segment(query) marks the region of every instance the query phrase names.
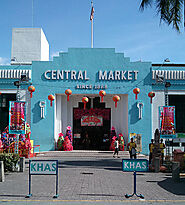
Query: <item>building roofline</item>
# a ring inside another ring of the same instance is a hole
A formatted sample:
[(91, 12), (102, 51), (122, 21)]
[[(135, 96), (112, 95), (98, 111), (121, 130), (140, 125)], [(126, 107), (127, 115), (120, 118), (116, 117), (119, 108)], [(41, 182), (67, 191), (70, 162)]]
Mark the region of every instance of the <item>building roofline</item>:
[(169, 63), (171, 64), (167, 63), (169, 64), (159, 63), (161, 64), (152, 64), (153, 67), (157, 66), (157, 67), (161, 66), (162, 67), (185, 67), (185, 64), (177, 64)]

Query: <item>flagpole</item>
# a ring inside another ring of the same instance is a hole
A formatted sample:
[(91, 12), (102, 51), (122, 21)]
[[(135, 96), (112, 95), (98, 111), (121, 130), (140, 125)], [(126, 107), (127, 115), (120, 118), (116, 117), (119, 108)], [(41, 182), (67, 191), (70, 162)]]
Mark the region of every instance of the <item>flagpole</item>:
[(185, 29), (185, 0), (184, 2), (184, 31)]
[(32, 27), (33, 29), (34, 21), (34, 13), (33, 15), (34, 9), (34, 0), (32, 0)]
[[(93, 48), (93, 17), (91, 20), (91, 48)], [(91, 1), (91, 9), (93, 9), (93, 1)]]
[(91, 48), (93, 48), (93, 18), (91, 21)]

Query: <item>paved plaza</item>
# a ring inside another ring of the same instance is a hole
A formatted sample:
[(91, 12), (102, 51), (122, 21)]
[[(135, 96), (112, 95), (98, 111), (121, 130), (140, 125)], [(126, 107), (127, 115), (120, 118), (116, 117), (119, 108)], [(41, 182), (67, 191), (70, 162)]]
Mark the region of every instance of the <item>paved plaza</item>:
[[(102, 204), (115, 204), (121, 202), (127, 202), (131, 203), (135, 201), (140, 202), (142, 201), (135, 196), (126, 200), (124, 194), (133, 194), (133, 173), (129, 172), (122, 172), (122, 158), (129, 158), (128, 152), (120, 152), (120, 158), (112, 158), (112, 152), (88, 152), (84, 151), (78, 152), (48, 152), (42, 153), (35, 158), (31, 159), (40, 159), (44, 160), (55, 159), (59, 160), (59, 196), (54, 203), (59, 204), (74, 204), (82, 204), (88, 202), (88, 204), (95, 202)], [(25, 204), (30, 201), (34, 204), (40, 204), (39, 202), (44, 202), (49, 205), (52, 201), (55, 194), (55, 176), (32, 176), (32, 192), (33, 196), (27, 200), (25, 197), (28, 193), (28, 159), (26, 159), (26, 169), (24, 173), (17, 172), (5, 174), (5, 182), (0, 183), (0, 202), (3, 203), (9, 200), (10, 204)], [(144, 173), (137, 173), (137, 193), (144, 195), (145, 198), (142, 204), (148, 202), (149, 204), (153, 203), (154, 204), (158, 202), (163, 203), (170, 202), (167, 204), (174, 203), (185, 204), (185, 179), (183, 179), (178, 183), (173, 182), (172, 179), (171, 173), (156, 173), (146, 172)], [(147, 158), (143, 155), (139, 155), (138, 158)]]

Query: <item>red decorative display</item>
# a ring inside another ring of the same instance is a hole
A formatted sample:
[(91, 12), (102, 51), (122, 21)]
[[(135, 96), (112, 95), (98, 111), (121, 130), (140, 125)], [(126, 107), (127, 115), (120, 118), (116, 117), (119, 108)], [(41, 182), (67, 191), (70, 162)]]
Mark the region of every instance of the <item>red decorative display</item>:
[(120, 151), (124, 151), (124, 138), (122, 133), (120, 133), (119, 136), (119, 149)]
[(103, 102), (103, 98), (106, 94), (107, 93), (103, 90), (101, 90), (100, 89), (99, 94), (101, 97), (101, 102)]
[(81, 126), (103, 126), (103, 120), (102, 116), (82, 116), (81, 121)]
[[(25, 130), (25, 134), (19, 134), (19, 139), (18, 137), (19, 142), (18, 149), (18, 153), (20, 157), (24, 157), (28, 158), (31, 157), (31, 149), (32, 147), (30, 141), (30, 137), (31, 133), (30, 126), (27, 122), (26, 124)], [(16, 134), (10, 134), (9, 130), (10, 130), (8, 125), (2, 133), (0, 143), (0, 151), (7, 153), (7, 152), (14, 153), (16, 148), (15, 144), (16, 138)]]
[(115, 149), (115, 142), (117, 137), (115, 136), (113, 136), (111, 140), (110, 148), (108, 148), (112, 151), (116, 150)]
[(89, 99), (87, 97), (83, 97), (82, 100), (82, 101), (84, 104), (84, 111), (86, 108), (86, 103), (88, 103)]
[(64, 141), (64, 137), (63, 133), (59, 133), (59, 137), (57, 141), (57, 145), (58, 151), (62, 151), (63, 145), (62, 145)]
[(9, 112), (9, 133), (12, 134), (25, 134), (25, 130), (26, 114), (26, 102), (12, 101), (10, 101)]
[(72, 130), (71, 126), (68, 126), (66, 131), (66, 135), (64, 139), (63, 146), (63, 150), (66, 151), (72, 151), (73, 149), (72, 143), (73, 139), (72, 134)]
[(136, 95), (135, 98), (137, 101), (137, 96), (140, 92), (140, 89), (139, 88), (135, 88), (133, 91), (134, 94)]
[(155, 97), (155, 93), (153, 92), (149, 92), (148, 95), (151, 99), (150, 103), (151, 102), (152, 105), (152, 98)]
[(55, 99), (55, 98), (51, 93), (48, 97), (48, 100), (50, 100), (50, 106), (52, 106), (52, 101), (56, 100)]
[(104, 118), (102, 119), (109, 120), (110, 120), (110, 109), (108, 108), (102, 109), (96, 108), (92, 109), (94, 108), (83, 110), (85, 109), (75, 108), (74, 109), (74, 119), (77, 120), (81, 119), (84, 116), (101, 116)]
[(28, 91), (30, 92), (30, 96), (32, 99), (32, 94), (35, 90), (35, 87), (32, 85), (28, 87)]
[(117, 108), (117, 103), (120, 99), (121, 98), (117, 95), (116, 94), (113, 98), (113, 100), (115, 103), (115, 108)]
[(176, 137), (176, 133), (175, 129), (176, 131), (175, 120), (175, 106), (159, 106), (159, 112), (160, 128), (160, 133), (162, 138), (174, 138)]
[(69, 97), (72, 93), (73, 92), (69, 89), (68, 88), (65, 92), (65, 93), (67, 96), (67, 101), (69, 101)]

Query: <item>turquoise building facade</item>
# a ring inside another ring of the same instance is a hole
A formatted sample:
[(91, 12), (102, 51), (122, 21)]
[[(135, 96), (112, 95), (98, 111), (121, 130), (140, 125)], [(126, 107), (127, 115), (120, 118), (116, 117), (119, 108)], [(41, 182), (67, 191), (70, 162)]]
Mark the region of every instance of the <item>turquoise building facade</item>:
[[(31, 65), (22, 65), (0, 66), (0, 90), (2, 95), (10, 93), (16, 94), (17, 89), (13, 84), (15, 80), (20, 78), (21, 73), (26, 73), (29, 77), (29, 81), (21, 85), (21, 100), (27, 102), (27, 119), (31, 126), (31, 139), (33, 139), (35, 144), (40, 145), (41, 151), (45, 151), (56, 150), (56, 146), (58, 138), (58, 134), (62, 132), (65, 136), (66, 127), (71, 125), (73, 134), (73, 140), (79, 141), (74, 149), (82, 149), (79, 138), (83, 138), (83, 131), (89, 132), (89, 136), (93, 133), (91, 140), (97, 141), (99, 146), (97, 149), (109, 150), (103, 145), (105, 136), (110, 135), (111, 128), (114, 127), (117, 134), (122, 133), (125, 141), (125, 146), (130, 139), (130, 133), (134, 133), (139, 134), (141, 153), (148, 154), (148, 145), (153, 137), (154, 131), (158, 126), (158, 122), (157, 107), (164, 105), (164, 89), (163, 85), (156, 85), (156, 72), (162, 70), (167, 73), (166, 77), (170, 82), (179, 80), (180, 85), (174, 85), (171, 90), (176, 92), (177, 88), (182, 93), (183, 91), (184, 65), (175, 68), (179, 73), (179, 79), (171, 79), (170, 74), (174, 67), (172, 64), (166, 67), (162, 65), (153, 64), (150, 62), (131, 62), (129, 57), (125, 57), (123, 53), (117, 53), (113, 48), (70, 48), (68, 52), (64, 52), (53, 58), (53, 61), (33, 61)], [(82, 109), (82, 97), (89, 97), (90, 103), (87, 108), (92, 110), (92, 115), (94, 115), (97, 108), (102, 110), (109, 109), (109, 116), (105, 122), (103, 118), (102, 128), (93, 127), (89, 128), (81, 125), (77, 119), (75, 113), (75, 109)], [(31, 99), (27, 88), (31, 83), (36, 88)], [(148, 93), (155, 90), (156, 94), (151, 105)], [(115, 104), (112, 98), (116, 95), (120, 96), (120, 100), (116, 109)], [(104, 90), (106, 94), (103, 99), (102, 104), (99, 94), (99, 90)], [(72, 91), (68, 102), (65, 92), (68, 88)], [(51, 93), (55, 98), (51, 107), (48, 97)], [(137, 97), (132, 91), (138, 87), (140, 91)]]

